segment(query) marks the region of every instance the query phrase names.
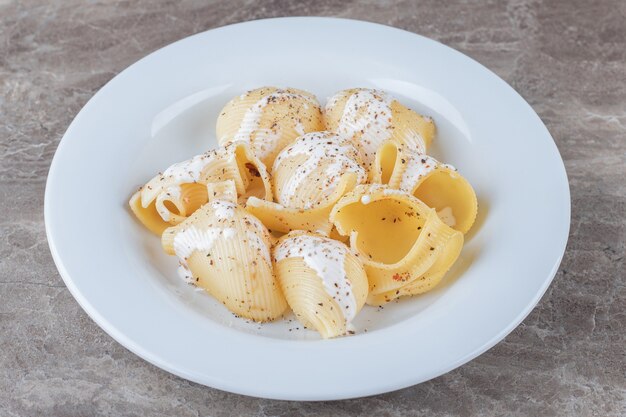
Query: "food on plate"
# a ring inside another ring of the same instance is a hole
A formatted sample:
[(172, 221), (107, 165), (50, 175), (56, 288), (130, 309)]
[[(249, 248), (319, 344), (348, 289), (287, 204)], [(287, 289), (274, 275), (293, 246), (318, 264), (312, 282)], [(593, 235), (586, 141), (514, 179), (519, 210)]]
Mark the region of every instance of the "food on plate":
[(172, 165), (153, 178), (131, 197), (129, 204), (136, 217), (152, 232), (160, 235), (167, 227), (180, 223), (207, 201), (206, 184), (227, 180), (233, 180), (239, 196), (245, 201), (249, 196), (257, 196), (270, 199), (272, 195), (270, 180), (265, 166), (253, 153), (246, 142), (234, 142), (222, 147), (211, 150), (187, 160)]
[(247, 203), (247, 209), (258, 217), (273, 231), (288, 232), (292, 230), (303, 230), (314, 231), (327, 235), (331, 232), (331, 224), (328, 217), (333, 206), (339, 198), (358, 184), (364, 183), (367, 179), (367, 174), (361, 161), (357, 150), (349, 140), (330, 132), (323, 131), (305, 134), (283, 149), (276, 158), (272, 170), (272, 183), (276, 202), (267, 201), (252, 196)]
[(381, 299), (372, 297), (385, 293), (384, 302), (390, 301), (403, 295), (399, 290), (410, 285), (413, 294), (422, 293), (434, 287), (456, 260), (463, 245), (463, 234), (449, 227), (440, 219), (435, 210), (408, 193), (379, 184), (359, 185), (351, 192), (345, 195), (334, 207), (330, 218), (341, 235), (350, 236), (350, 246), (362, 259), (369, 281), (369, 293), (368, 304), (380, 304)]
[(476, 195), (471, 185), (453, 166), (441, 163), (432, 157), (391, 140), (383, 143), (379, 148), (376, 155), (373, 172), (373, 182), (383, 183), (411, 194), (437, 211), (442, 220), (451, 227), (464, 233), (470, 229), (476, 217), (478, 206)]
[(276, 320), (291, 310), (304, 327), (315, 330), (325, 339), (351, 334), (359, 330), (353, 323), (365, 305), (380, 306), (402, 297), (422, 294), (436, 287), (460, 256), (465, 234), (474, 224), (478, 207), (476, 195), (470, 183), (453, 168), (426, 154), (435, 134), (434, 120), (414, 112), (381, 90), (359, 88), (340, 91), (330, 98), (323, 114), (315, 95), (292, 88), (263, 87), (237, 96), (225, 105), (217, 120), (218, 148), (171, 166), (144, 185), (130, 199), (131, 210), (145, 227), (159, 236), (165, 253), (178, 256), (180, 276), (187, 282), (208, 292), (237, 316), (260, 322)]
[(181, 223), (165, 230), (161, 239), (165, 253), (178, 256), (180, 275), (189, 283), (204, 289), (237, 315), (257, 321), (270, 321), (280, 316), (286, 308), (286, 301), (274, 275), (270, 252), (273, 239), (266, 227), (257, 219), (237, 204), (235, 182), (230, 181), (208, 184), (209, 201)]
[(273, 251), (276, 275), (289, 305), (300, 322), (306, 327), (315, 329), (325, 338), (343, 335), (351, 330), (351, 322), (364, 305), (368, 291), (367, 277), (360, 259), (344, 244), (324, 236), (302, 231), (294, 231), (280, 238)]
[(299, 136), (309, 132), (323, 130), (322, 112), (319, 103), (314, 95), (305, 91), (292, 88), (281, 89), (274, 87), (262, 87), (245, 93), (234, 98), (225, 105), (217, 119), (216, 134), (220, 145), (236, 141), (242, 141), (249, 142), (258, 158), (267, 166), (271, 166), (277, 154), (286, 146)]
[(381, 143), (388, 139), (393, 139), (422, 153), (426, 152), (435, 134), (434, 122), (430, 118), (417, 114), (383, 91), (363, 88), (357, 88), (340, 91), (328, 99), (324, 112), (324, 118), (326, 129), (352, 139), (359, 150), (362, 158), (368, 168), (373, 164), (376, 152)]

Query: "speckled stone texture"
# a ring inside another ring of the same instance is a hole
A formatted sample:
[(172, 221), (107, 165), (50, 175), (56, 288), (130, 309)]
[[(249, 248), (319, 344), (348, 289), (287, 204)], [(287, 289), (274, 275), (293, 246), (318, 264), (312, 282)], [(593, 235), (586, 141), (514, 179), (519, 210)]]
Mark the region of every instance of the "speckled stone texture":
[[(310, 416), (314, 415), (441, 416), (626, 416), (626, 278), (624, 260), (626, 240), (626, 3), (622, 0), (601, 1), (567, 0), (357, 2), (329, 0), (307, 4), (288, 1), (254, 2), (154, 1), (78, 2), (24, 1), (0, 0), (0, 267), (0, 416), (173, 416)], [(480, 61), (512, 85), (533, 106), (554, 136), (568, 171), (572, 197), (572, 223), (568, 248), (556, 279), (534, 312), (505, 340), (479, 358), (454, 371), (429, 382), (389, 394), (348, 401), (320, 403), (277, 402), (234, 395), (191, 383), (161, 371), (127, 351), (103, 332), (85, 314), (66, 289), (52, 261), (45, 237), (43, 217), (44, 184), (51, 159), (63, 132), (86, 101), (113, 76), (144, 55), (185, 36), (227, 24), (260, 18), (291, 15), (339, 16), (374, 21), (410, 30), (443, 42)]]

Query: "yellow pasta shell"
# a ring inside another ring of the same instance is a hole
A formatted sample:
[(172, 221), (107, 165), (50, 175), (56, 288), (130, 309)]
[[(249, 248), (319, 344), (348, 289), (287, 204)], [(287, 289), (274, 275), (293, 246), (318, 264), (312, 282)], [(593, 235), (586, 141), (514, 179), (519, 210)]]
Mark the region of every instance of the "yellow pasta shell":
[(209, 202), (196, 211), (183, 222), (164, 231), (162, 237), (162, 244), (166, 253), (177, 255), (183, 269), (187, 272), (189, 282), (205, 290), (221, 302), (235, 314), (256, 321), (267, 321), (275, 319), (285, 311), (287, 304), (273, 273), (270, 251), (272, 238), (261, 222), (237, 205), (233, 197), (236, 193), (233, 180), (216, 186), (210, 185)]
[(446, 270), (453, 264), (457, 257), (463, 242), (463, 234), (449, 227), (443, 223), (434, 210), (416, 198), (402, 191), (393, 189), (385, 185), (370, 184), (357, 186), (352, 192), (345, 195), (335, 206), (329, 217), (341, 235), (350, 235), (350, 246), (360, 255), (369, 279), (370, 294), (375, 295), (397, 290), (418, 280), (422, 277), (428, 278), (446, 266)]
[(419, 115), (385, 93), (377, 90), (359, 88), (339, 91), (327, 101), (324, 112), (325, 129), (337, 132), (341, 135), (351, 138), (359, 149), (363, 160), (369, 168), (374, 161), (375, 153), (379, 146), (384, 140), (393, 139), (405, 145), (424, 153), (432, 141), (435, 133), (435, 126), (431, 118)]
[(408, 192), (436, 210), (444, 222), (455, 229), (467, 234), (473, 224), (477, 215), (478, 205), (475, 192), (470, 183), (451, 166), (444, 164), (429, 156), (389, 139), (381, 145), (376, 155), (372, 176), (373, 182), (387, 184), (391, 187)]
[(345, 193), (354, 188), (356, 181), (356, 175), (353, 173), (348, 173), (341, 178), (338, 186), (336, 187), (333, 195), (329, 196), (327, 203), (309, 209), (284, 207), (280, 204), (260, 199), (253, 197), (249, 198), (246, 204), (246, 210), (261, 220), (262, 223), (271, 230), (284, 233), (295, 230), (301, 230), (320, 233), (327, 236), (331, 232), (332, 224), (329, 219), (330, 213), (335, 204)]
[(247, 201), (247, 209), (262, 220), (265, 225), (273, 230), (284, 232), (295, 230), (317, 231), (328, 236), (331, 228), (328, 216), (333, 206), (339, 198), (359, 184), (367, 181), (367, 174), (361, 163), (357, 150), (348, 139), (342, 138), (330, 132), (314, 132), (302, 136), (282, 150), (274, 162), (272, 182), (277, 203), (252, 198)]
[(368, 290), (367, 278), (362, 263), (343, 243), (318, 235), (300, 231), (296, 231), (282, 237), (278, 242), (273, 251), (275, 259), (275, 272), (288, 303), (301, 323), (306, 327), (316, 329), (325, 339), (345, 334), (349, 329), (349, 323), (364, 305)]
[(226, 104), (218, 117), (216, 128), (216, 133), (220, 144), (224, 144), (234, 141), (242, 140), (250, 143), (255, 153), (267, 166), (271, 166), (279, 151), (299, 136), (309, 132), (323, 130), (323, 123), (321, 109), (316, 97), (312, 94), (305, 91), (291, 88), (281, 89), (274, 87), (265, 87), (252, 90), (234, 98)]
[(153, 178), (132, 197), (129, 203), (134, 214), (152, 232), (159, 234), (168, 226), (180, 223), (207, 201), (206, 184), (227, 180), (233, 180), (241, 202), (252, 196), (271, 200), (273, 196), (270, 179), (264, 164), (253, 154), (248, 144), (244, 142), (236, 142), (194, 157), (189, 160), (175, 164)]

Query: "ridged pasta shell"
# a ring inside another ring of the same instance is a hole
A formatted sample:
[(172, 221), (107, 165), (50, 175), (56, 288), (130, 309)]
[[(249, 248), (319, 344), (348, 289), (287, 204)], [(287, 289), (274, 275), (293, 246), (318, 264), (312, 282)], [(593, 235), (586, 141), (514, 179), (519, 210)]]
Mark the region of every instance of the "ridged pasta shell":
[(188, 282), (204, 289), (237, 315), (257, 321), (270, 321), (282, 315), (288, 305), (274, 276), (270, 252), (272, 237), (260, 221), (236, 204), (235, 182), (231, 181), (208, 185), (209, 202), (196, 211), (181, 223), (165, 230), (162, 236), (162, 245), (166, 253), (176, 255), (179, 259), (183, 275)]
[(424, 153), (434, 137), (435, 127), (432, 119), (420, 115), (409, 109), (383, 91), (369, 89), (357, 88), (338, 92), (328, 100), (324, 112), (324, 120), (326, 129), (352, 139), (359, 150), (363, 161), (368, 168), (373, 164), (376, 152), (381, 143), (385, 140), (393, 138), (400, 143)]
[(450, 226), (466, 234), (474, 222), (477, 214), (478, 206), (476, 195), (470, 183), (451, 166), (440, 162), (429, 156), (390, 140), (383, 143), (377, 152), (372, 176), (374, 182), (382, 183), (409, 193), (436, 210), (443, 221)]
[(315, 96), (305, 91), (291, 88), (281, 89), (274, 87), (265, 87), (252, 90), (232, 99), (222, 110), (217, 120), (216, 133), (220, 144), (224, 144), (234, 141), (240, 140), (249, 142), (255, 153), (267, 166), (271, 166), (277, 154), (286, 146), (299, 136), (309, 132), (323, 130), (323, 123), (320, 105)]
[(351, 252), (345, 244), (320, 235), (299, 231), (294, 231), (280, 238), (273, 250), (276, 274), (288, 303), (301, 323), (306, 327), (316, 329), (325, 339), (345, 334), (349, 330), (351, 321), (364, 305), (368, 290), (367, 278), (361, 262), (357, 256)]
[(157, 234), (161, 234), (167, 227), (180, 223), (207, 201), (206, 184), (227, 180), (233, 180), (241, 201), (245, 201), (248, 197), (253, 196), (272, 200), (271, 182), (265, 166), (252, 152), (248, 144), (244, 142), (235, 142), (227, 146), (212, 150), (171, 166), (153, 178), (132, 197), (129, 203), (134, 214), (148, 229)]
[(330, 218), (341, 235), (350, 235), (350, 246), (361, 256), (368, 277), (370, 297), (385, 293), (400, 296), (399, 289), (420, 281), (422, 292), (434, 287), (441, 279), (440, 273), (448, 270), (459, 256), (463, 243), (463, 234), (449, 227), (441, 221), (435, 211), (419, 200), (403, 191), (390, 188), (386, 185), (370, 184), (358, 186), (338, 202), (331, 213)]
[(314, 132), (302, 136), (281, 151), (274, 161), (272, 182), (277, 203), (252, 198), (247, 201), (247, 209), (262, 220), (270, 229), (282, 232), (293, 230), (302, 230), (315, 231), (328, 235), (331, 227), (328, 217), (333, 206), (339, 198), (359, 184), (367, 181), (367, 173), (363, 167), (357, 150), (349, 140), (330, 132)]

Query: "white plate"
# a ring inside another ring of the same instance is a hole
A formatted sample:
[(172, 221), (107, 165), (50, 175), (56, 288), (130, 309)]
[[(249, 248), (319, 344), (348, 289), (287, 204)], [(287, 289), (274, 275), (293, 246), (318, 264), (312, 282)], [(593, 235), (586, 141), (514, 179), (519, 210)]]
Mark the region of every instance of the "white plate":
[[(71, 293), (94, 321), (124, 346), (155, 365), (184, 378), (224, 390), (261, 397), (306, 400), (338, 399), (376, 394), (416, 384), (450, 371), (490, 348), (515, 328), (536, 304), (555, 275), (566, 244), (570, 219), (569, 188), (563, 164), (550, 134), (528, 104), (501, 79), (471, 59), (437, 42), (400, 30), (365, 22), (320, 18), (289, 18), (256, 21), (224, 27), (184, 39), (147, 56), (118, 75), (99, 91), (78, 114), (61, 141), (50, 170), (45, 197), (45, 214), (47, 234), (54, 260)], [(260, 326), (235, 318), (212, 298), (182, 283), (175, 272), (176, 260), (161, 252), (158, 239), (144, 230), (131, 216), (126, 202), (135, 189), (168, 165), (215, 146), (214, 126), (219, 110), (231, 97), (261, 85), (289, 86), (310, 90), (323, 100), (334, 91), (350, 87), (374, 87), (387, 90), (413, 109), (432, 116), (439, 128), (433, 155), (456, 166), (475, 187), (479, 200), (479, 217), (457, 264), (442, 284), (428, 294), (388, 305), (382, 310), (367, 307), (355, 322), (360, 331), (355, 336), (323, 341), (312, 331), (302, 330), (296, 322), (283, 321)]]

